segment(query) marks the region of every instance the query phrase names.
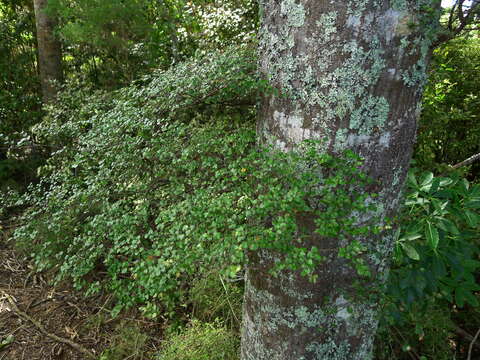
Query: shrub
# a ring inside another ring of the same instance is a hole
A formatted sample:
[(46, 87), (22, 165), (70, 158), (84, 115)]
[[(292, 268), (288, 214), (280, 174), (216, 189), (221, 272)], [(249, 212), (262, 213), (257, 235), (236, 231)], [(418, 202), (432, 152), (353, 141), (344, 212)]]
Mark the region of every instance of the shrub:
[(411, 171), (408, 178), (405, 207), (402, 215), (394, 259), (395, 263), (389, 278), (389, 292), (392, 297), (400, 302), (401, 306), (408, 307), (432, 296), (446, 300), (462, 308), (467, 303), (473, 306), (480, 305), (474, 293), (480, 289), (475, 278), (475, 273), (480, 266), (478, 240), (480, 232), (480, 185), (471, 183), (464, 178), (456, 177), (435, 177), (430, 171), (418, 175)]
[[(369, 194), (350, 196), (350, 188), (368, 181), (359, 171), (360, 160), (350, 152), (339, 158), (318, 152), (316, 143), (307, 144), (297, 152), (286, 154), (256, 148), (253, 121), (233, 116), (235, 107), (226, 105), (251, 96), (262, 85), (253, 78), (247, 50), (217, 54), (180, 65), (174, 70), (157, 73), (140, 84), (118, 92), (106, 101), (87, 97), (91, 102), (77, 112), (54, 111), (37, 129), (39, 135), (49, 141), (53, 139), (58, 147), (42, 170), (43, 177), (38, 185), (32, 187), (24, 199), (34, 206), (24, 216), (25, 225), (16, 230), (16, 239), (30, 250), (39, 269), (55, 269), (59, 279), (70, 278), (76, 287), (91, 293), (103, 289), (114, 293), (117, 300), (116, 312), (124, 307), (140, 304), (144, 313), (155, 318), (159, 313), (159, 304), (171, 311), (187, 294), (191, 281), (196, 274), (220, 268), (225, 276), (235, 276), (245, 261), (245, 251), (261, 248), (276, 250), (286, 255), (276, 269), (298, 269), (308, 276), (323, 257), (315, 247), (308, 249), (298, 246), (299, 231), (294, 214), (305, 211), (317, 215), (318, 236), (337, 236), (345, 238), (368, 231), (365, 227), (357, 227), (347, 214), (367, 210), (364, 201)], [(359, 271), (365, 271), (365, 264), (356, 262)]]
[(393, 265), (387, 285), (384, 315), (377, 338), (377, 359), (408, 359), (413, 357), (423, 359), (449, 359), (462, 352), (462, 341), (455, 338), (456, 328), (463, 327), (476, 330), (478, 326), (478, 291), (480, 287), (477, 283), (480, 251), (478, 242), (480, 231), (480, 185), (471, 183), (460, 176), (454, 174), (449, 177), (434, 177), (431, 172), (421, 172), (415, 169), (409, 175), (406, 186), (406, 199), (404, 208), (401, 214)]
[[(416, 147), (414, 156), (419, 166), (426, 170), (442, 172), (447, 164), (452, 165), (462, 161), (475, 154), (480, 152), (480, 88), (480, 83), (478, 79), (480, 75), (480, 39), (473, 36), (469, 38), (458, 38), (450, 41), (434, 51), (432, 62), (432, 70), (429, 76), (429, 82), (424, 95), (422, 115), (420, 120)], [(477, 177), (480, 173), (479, 162), (472, 164), (470, 174)]]

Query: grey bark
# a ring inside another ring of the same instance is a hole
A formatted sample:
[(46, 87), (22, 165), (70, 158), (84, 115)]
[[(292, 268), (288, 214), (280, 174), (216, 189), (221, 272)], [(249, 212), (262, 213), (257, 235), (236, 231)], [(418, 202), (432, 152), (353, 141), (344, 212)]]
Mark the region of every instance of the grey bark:
[[(430, 11), (422, 6), (433, 2), (421, 0), (348, 0), (340, 1), (318, 0), (261, 0), (260, 71), (278, 91), (264, 95), (261, 101), (258, 134), (261, 143), (273, 144), (282, 151), (292, 150), (304, 139), (325, 139), (323, 151), (338, 153), (345, 149), (352, 149), (365, 159), (363, 170), (377, 182), (370, 190), (379, 194), (378, 198), (370, 200), (376, 203), (382, 221), (395, 215), (399, 207), (401, 190), (406, 176), (414, 142), (422, 92), (431, 45), (438, 21), (438, 11)], [(361, 280), (352, 267), (333, 254), (317, 269), (318, 281), (313, 284), (295, 272), (284, 272), (274, 279), (268, 271), (279, 256), (265, 250), (251, 255), (247, 271), (241, 353), (242, 360), (283, 360), (296, 359), (363, 360), (371, 358), (373, 341), (377, 326), (377, 300), (364, 296), (375, 291), (388, 273), (390, 253), (393, 247), (393, 233), (386, 231), (378, 236), (358, 239), (370, 250), (365, 258), (376, 281), (361, 283), (366, 293), (359, 295), (354, 280)], [(305, 245), (316, 245), (321, 248), (340, 248), (338, 239), (323, 239), (321, 247), (314, 232), (314, 219), (299, 215), (298, 224), (311, 234)], [(434, 10), (440, 9), (437, 1)]]
[(55, 98), (57, 90), (53, 82), (61, 83), (63, 79), (62, 64), (62, 58), (61, 45), (59, 39), (55, 36), (54, 29), (56, 25), (56, 20), (45, 12), (48, 0), (34, 0), (34, 8), (35, 12), (37, 36), (38, 50), (38, 58), (43, 101), (50, 102)]

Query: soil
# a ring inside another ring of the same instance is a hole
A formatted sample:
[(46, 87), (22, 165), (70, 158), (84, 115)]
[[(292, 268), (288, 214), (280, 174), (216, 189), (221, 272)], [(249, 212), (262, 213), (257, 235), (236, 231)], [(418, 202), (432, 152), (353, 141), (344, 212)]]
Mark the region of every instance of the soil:
[[(39, 329), (38, 324), (49, 334), (72, 342), (84, 348), (99, 358), (104, 350), (113, 346), (120, 340), (119, 329), (125, 329), (125, 324), (141, 333), (147, 340), (142, 349), (132, 355), (122, 356), (118, 351), (115, 357), (111, 356), (105, 359), (152, 359), (158, 350), (158, 339), (160, 339), (164, 324), (157, 322), (151, 322), (141, 318), (138, 312), (132, 311), (114, 319), (110, 317), (107, 309), (112, 298), (106, 294), (86, 298), (73, 290), (69, 284), (52, 285), (48, 274), (39, 274), (34, 272), (32, 266), (16, 251), (8, 240), (8, 231), (0, 227), (0, 360), (78, 360), (89, 359), (88, 355), (82, 353), (67, 343), (52, 339)], [(11, 342), (7, 345), (2, 345), (2, 342)], [(12, 307), (11, 300), (16, 306)], [(26, 314), (30, 319), (21, 314)]]

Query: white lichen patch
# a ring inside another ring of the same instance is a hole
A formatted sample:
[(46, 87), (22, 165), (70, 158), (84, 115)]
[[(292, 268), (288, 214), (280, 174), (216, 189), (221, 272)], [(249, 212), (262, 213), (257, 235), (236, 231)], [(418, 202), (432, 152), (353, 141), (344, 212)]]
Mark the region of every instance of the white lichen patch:
[(356, 32), (358, 32), (361, 24), (361, 17), (357, 15), (349, 15), (346, 22), (346, 26), (353, 29)]
[(337, 310), (336, 317), (344, 321), (347, 321), (351, 316), (350, 311), (349, 313), (348, 306), (349, 304), (347, 300), (341, 295), (336, 299), (335, 303)]
[(280, 7), (281, 11), (281, 15), (287, 17), (287, 25), (291, 27), (299, 27), (304, 26), (306, 13), (304, 8), (301, 3), (296, 3), (295, 0), (282, 0)]
[(350, 120), (350, 128), (357, 130), (359, 134), (367, 135), (371, 135), (373, 131), (378, 131), (382, 130), (387, 121), (389, 113), (389, 103), (384, 97), (368, 96), (359, 107), (358, 107), (351, 113)]
[(402, 16), (402, 12), (392, 9), (388, 9), (384, 14), (379, 20), (380, 27), (384, 33), (386, 44), (390, 44), (393, 39), (395, 38), (399, 21)]
[(323, 30), (318, 32), (319, 36), (315, 38), (321, 44), (325, 44), (333, 40), (333, 36), (336, 32), (336, 21), (338, 15), (336, 11), (332, 11), (327, 13), (321, 14), (319, 18), (316, 22), (317, 27)]
[(378, 142), (380, 146), (385, 147), (383, 148), (387, 148), (390, 146), (391, 136), (390, 132), (383, 132), (380, 137)]

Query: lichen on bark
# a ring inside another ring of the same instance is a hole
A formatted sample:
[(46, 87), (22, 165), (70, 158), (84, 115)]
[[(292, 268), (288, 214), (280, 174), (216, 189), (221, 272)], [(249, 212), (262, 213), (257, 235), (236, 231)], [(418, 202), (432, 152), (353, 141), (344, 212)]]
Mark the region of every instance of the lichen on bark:
[[(367, 190), (379, 195), (369, 200), (376, 205), (377, 212), (358, 215), (358, 225), (374, 221), (385, 230), (376, 236), (356, 238), (367, 251), (361, 256), (369, 267), (373, 280), (363, 281), (362, 288), (374, 292), (388, 271), (388, 258), (393, 246), (393, 237), (386, 220), (394, 216), (400, 202), (400, 195), (411, 155), (416, 129), (416, 121), (433, 32), (436, 13), (424, 14), (425, 0), (350, 0), (334, 2), (325, 0), (261, 0), (262, 22), (259, 47), (259, 70), (275, 90), (261, 98), (258, 132), (260, 142), (272, 144), (281, 151), (294, 150), (304, 139), (325, 139), (321, 150), (337, 154), (349, 148), (364, 158), (362, 169), (376, 182)], [(269, 272), (272, 264), (272, 254), (261, 252), (251, 256), (247, 272), (242, 343), (242, 360), (302, 359), (345, 360), (370, 358), (373, 338), (377, 324), (377, 305), (371, 298), (358, 293), (359, 276), (348, 261), (332, 254), (317, 270), (318, 281), (314, 284), (294, 272), (284, 272), (273, 278)], [(298, 225), (311, 235), (305, 243), (316, 244), (315, 230), (311, 220), (300, 220)], [(327, 239), (329, 249), (343, 246), (340, 239)]]

